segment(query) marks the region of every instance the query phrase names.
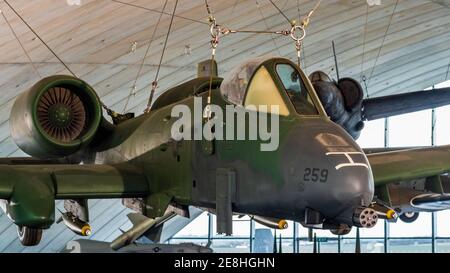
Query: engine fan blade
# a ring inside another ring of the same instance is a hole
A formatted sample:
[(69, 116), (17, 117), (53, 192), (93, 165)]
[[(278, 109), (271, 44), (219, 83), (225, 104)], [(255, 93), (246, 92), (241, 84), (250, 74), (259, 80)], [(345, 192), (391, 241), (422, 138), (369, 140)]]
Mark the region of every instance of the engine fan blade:
[(53, 138), (59, 141), (67, 143), (77, 138), (82, 132), (84, 128), (86, 119), (86, 112), (82, 102), (78, 96), (71, 90), (61, 87), (55, 87), (48, 90), (40, 97), (38, 104), (38, 121), (46, 133)]

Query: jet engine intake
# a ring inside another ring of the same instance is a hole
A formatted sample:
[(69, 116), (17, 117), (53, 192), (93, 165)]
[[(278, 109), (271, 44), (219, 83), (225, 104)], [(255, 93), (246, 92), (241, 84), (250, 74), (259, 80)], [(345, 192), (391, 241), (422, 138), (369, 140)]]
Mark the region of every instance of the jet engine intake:
[(11, 135), (17, 145), (27, 154), (40, 159), (59, 158), (73, 154), (88, 145), (95, 135), (102, 119), (102, 109), (100, 100), (92, 87), (80, 79), (71, 76), (57, 75), (45, 78), (41, 80), (17, 98), (12, 108), (10, 121)]

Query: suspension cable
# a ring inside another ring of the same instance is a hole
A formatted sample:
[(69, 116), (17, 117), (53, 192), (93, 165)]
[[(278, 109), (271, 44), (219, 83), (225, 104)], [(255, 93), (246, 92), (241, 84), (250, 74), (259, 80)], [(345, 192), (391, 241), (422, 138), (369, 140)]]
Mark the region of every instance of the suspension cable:
[(278, 11), (288, 22), (292, 27), (293, 23), (281, 9), (271, 0), (269, 0), (270, 2)]
[[(54, 56), (65, 68), (73, 77), (78, 78), (79, 78), (68, 66), (56, 53), (40, 36), (27, 22), (16, 10), (8, 1), (9, 0), (3, 0), (16, 15), (27, 27), (41, 42)], [(119, 115), (119, 114), (115, 112), (109, 108), (102, 102), (101, 103), (102, 106), (106, 111), (113, 119)]]
[(24, 19), (15, 9), (15, 8), (10, 5), (8, 1), (9, 0), (3, 0), (16, 15), (27, 27), (43, 44), (61, 63), (74, 77), (78, 78), (76, 75), (66, 64), (48, 45), (36, 32)]
[(212, 88), (213, 74), (212, 67), (214, 66), (216, 49), (219, 43), (219, 37), (221, 33), (221, 29), (219, 25), (218, 26), (214, 17), (208, 2), (208, 0), (205, 0), (205, 5), (208, 15), (208, 19), (210, 26), (211, 42), (210, 40), (211, 48), (211, 61), (210, 66), (211, 66), (210, 70), (209, 88), (207, 100), (207, 104), (205, 107), (203, 114), (203, 118), (208, 120), (211, 118), (212, 112), (211, 106)]
[(444, 81), (447, 81), (449, 75), (450, 69), (450, 61), (447, 68), (446, 75)]
[(155, 78), (153, 82), (152, 81), (152, 86), (150, 96), (147, 105), (146, 110), (145, 108), (144, 113), (148, 113), (150, 110), (154, 95), (155, 92), (158, 86), (158, 82), (160, 70), (164, 56), (167, 45), (168, 39), (170, 35), (176, 11), (178, 4), (178, 0), (176, 0), (175, 5), (173, 11), (171, 15), (171, 18), (168, 30), (165, 39), (162, 52), (160, 58), (160, 59), (155, 76)]
[[(168, 13), (164, 11), (160, 11), (158, 10), (145, 7), (134, 4), (121, 1), (117, 0), (110, 0), (110, 1), (124, 5), (140, 9), (156, 13), (161, 13), (165, 15), (171, 15), (171, 13)], [(198, 20), (182, 16), (178, 15), (175, 15), (174, 17), (201, 24), (206, 25), (208, 25), (208, 23)]]
[[(258, 0), (256, 0), (256, 6), (260, 14), (266, 28), (267, 29), (269, 29), (269, 26), (265, 17), (261, 9), (260, 4)], [(278, 44), (277, 43), (274, 36), (275, 33), (271, 33), (271, 38), (279, 55), (282, 55)]]
[(399, 0), (396, 0), (396, 2), (392, 13), (387, 27), (385, 32), (383, 38), (381, 45), (379, 48), (375, 62), (371, 70), (370, 76), (368, 78), (368, 87), (370, 87), (371, 80), (374, 72), (374, 70), (378, 62), (379, 56), (380, 58), (381, 51), (383, 47), (388, 33), (392, 23), (393, 18), (395, 14), (395, 12), (398, 6)]
[[(310, 19), (315, 12), (319, 7), (321, 3), (321, 0), (319, 0), (311, 11), (305, 16), (300, 24), (297, 24), (294, 19), (290, 33), (291, 38), (295, 41), (295, 47), (297, 54), (297, 60), (298, 66), (300, 69), (301, 61), (301, 53), (303, 41), (306, 36), (306, 29), (310, 23)], [(298, 9), (299, 11), (299, 6)], [(296, 33), (299, 32), (298, 34)]]
[(1, 13), (11, 32), (12, 33), (22, 49), (24, 53), (28, 59), (34, 71), (38, 76), (39, 78), (43, 78), (42, 77), (37, 68), (35, 64), (32, 60), (31, 57), (25, 48), (23, 44), (20, 40), (17, 34), (7, 18), (4, 13), (0, 9), (0, 13)]
[[(366, 78), (363, 74), (364, 70), (365, 57), (366, 41), (367, 28), (368, 24), (369, 9), (369, 5), (367, 3), (365, 23), (364, 29), (363, 40), (362, 59), (361, 62), (361, 69), (360, 76), (361, 80), (365, 82)], [(368, 91), (369, 90), (365, 89), (367, 99), (369, 96)]]
[(137, 82), (140, 76), (146, 59), (150, 49), (155, 37), (155, 35), (158, 29), (162, 18), (163, 12), (167, 6), (168, 0), (165, 0), (165, 2), (161, 13), (159, 13), (159, 17), (153, 31), (144, 55), (140, 64), (138, 71), (131, 89), (123, 109), (124, 114), (128, 106), (131, 96), (135, 94), (137, 86)]

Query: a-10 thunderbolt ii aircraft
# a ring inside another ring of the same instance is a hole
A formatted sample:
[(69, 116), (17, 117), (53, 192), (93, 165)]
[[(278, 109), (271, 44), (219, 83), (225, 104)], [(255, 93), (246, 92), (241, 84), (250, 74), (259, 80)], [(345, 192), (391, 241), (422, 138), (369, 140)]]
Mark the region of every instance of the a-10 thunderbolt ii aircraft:
[[(0, 167), (0, 194), (6, 214), (18, 227), (18, 235), (23, 245), (38, 245), (43, 231), (55, 223), (55, 200), (66, 199), (62, 219), (70, 229), (79, 234), (86, 235), (90, 233), (87, 199), (96, 198), (122, 198), (124, 205), (154, 220), (148, 227), (160, 225), (173, 213), (189, 217), (189, 205), (217, 213), (218, 233), (232, 234), (232, 214), (246, 214), (271, 227), (285, 228), (285, 219), (299, 222), (306, 227), (328, 229), (335, 234), (345, 234), (354, 226), (366, 228), (374, 226), (379, 218), (394, 219), (397, 215), (391, 208), (400, 209), (405, 205), (432, 204), (433, 196), (404, 195), (402, 191), (393, 192), (389, 186), (402, 181), (424, 180), (424, 190), (432, 191), (443, 199), (447, 188), (439, 177), (450, 169), (450, 147), (442, 147), (383, 153), (365, 154), (349, 133), (329, 118), (309, 78), (291, 61), (281, 58), (251, 60), (233, 70), (225, 79), (214, 77), (199, 77), (168, 90), (155, 101), (149, 111), (137, 117), (115, 115), (113, 125), (102, 116), (102, 104), (92, 87), (80, 79), (69, 76), (51, 76), (40, 81), (17, 98), (10, 116), (11, 134), (18, 146), (32, 158), (3, 158)], [(174, 108), (180, 105), (195, 112), (189, 119), (191, 126), (181, 126), (177, 133), (195, 134), (198, 114), (200, 126), (206, 124), (217, 117), (212, 115), (201, 116), (205, 109), (214, 105), (222, 110), (231, 105), (235, 111), (229, 120), (215, 125), (227, 131), (227, 124), (241, 118), (246, 122), (244, 128), (236, 126), (223, 134), (234, 136), (240, 133), (236, 128), (247, 129), (250, 115), (278, 117), (279, 124), (277, 148), (262, 151), (262, 144), (267, 144), (267, 138), (258, 137), (254, 140), (186, 139), (175, 139), (171, 130), (180, 118), (171, 114)], [(328, 89), (322, 88), (319, 92), (323, 98)], [(320, 78), (313, 81), (317, 88), (320, 84)], [(193, 109), (200, 100), (201, 109)], [(352, 81), (347, 81), (347, 87), (351, 90)]]

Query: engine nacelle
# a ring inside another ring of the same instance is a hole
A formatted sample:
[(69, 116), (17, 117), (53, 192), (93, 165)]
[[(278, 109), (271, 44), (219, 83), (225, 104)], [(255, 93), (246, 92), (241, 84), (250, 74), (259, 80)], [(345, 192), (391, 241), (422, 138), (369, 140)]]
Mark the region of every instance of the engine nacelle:
[(318, 71), (310, 74), (310, 79), (323, 105), (325, 110), (330, 117), (332, 121), (340, 125), (355, 139), (359, 137), (362, 129), (364, 128), (364, 123), (362, 119), (362, 113), (363, 91), (360, 85), (356, 80), (349, 78), (344, 78), (336, 82), (330, 79), (330, 77), (323, 72)]
[(85, 82), (73, 76), (57, 75), (42, 79), (16, 99), (11, 111), (10, 120), (11, 135), (17, 145), (26, 153), (34, 157), (42, 159), (63, 157), (73, 154), (86, 147), (95, 135), (102, 119), (102, 108), (101, 103), (94, 89)]

